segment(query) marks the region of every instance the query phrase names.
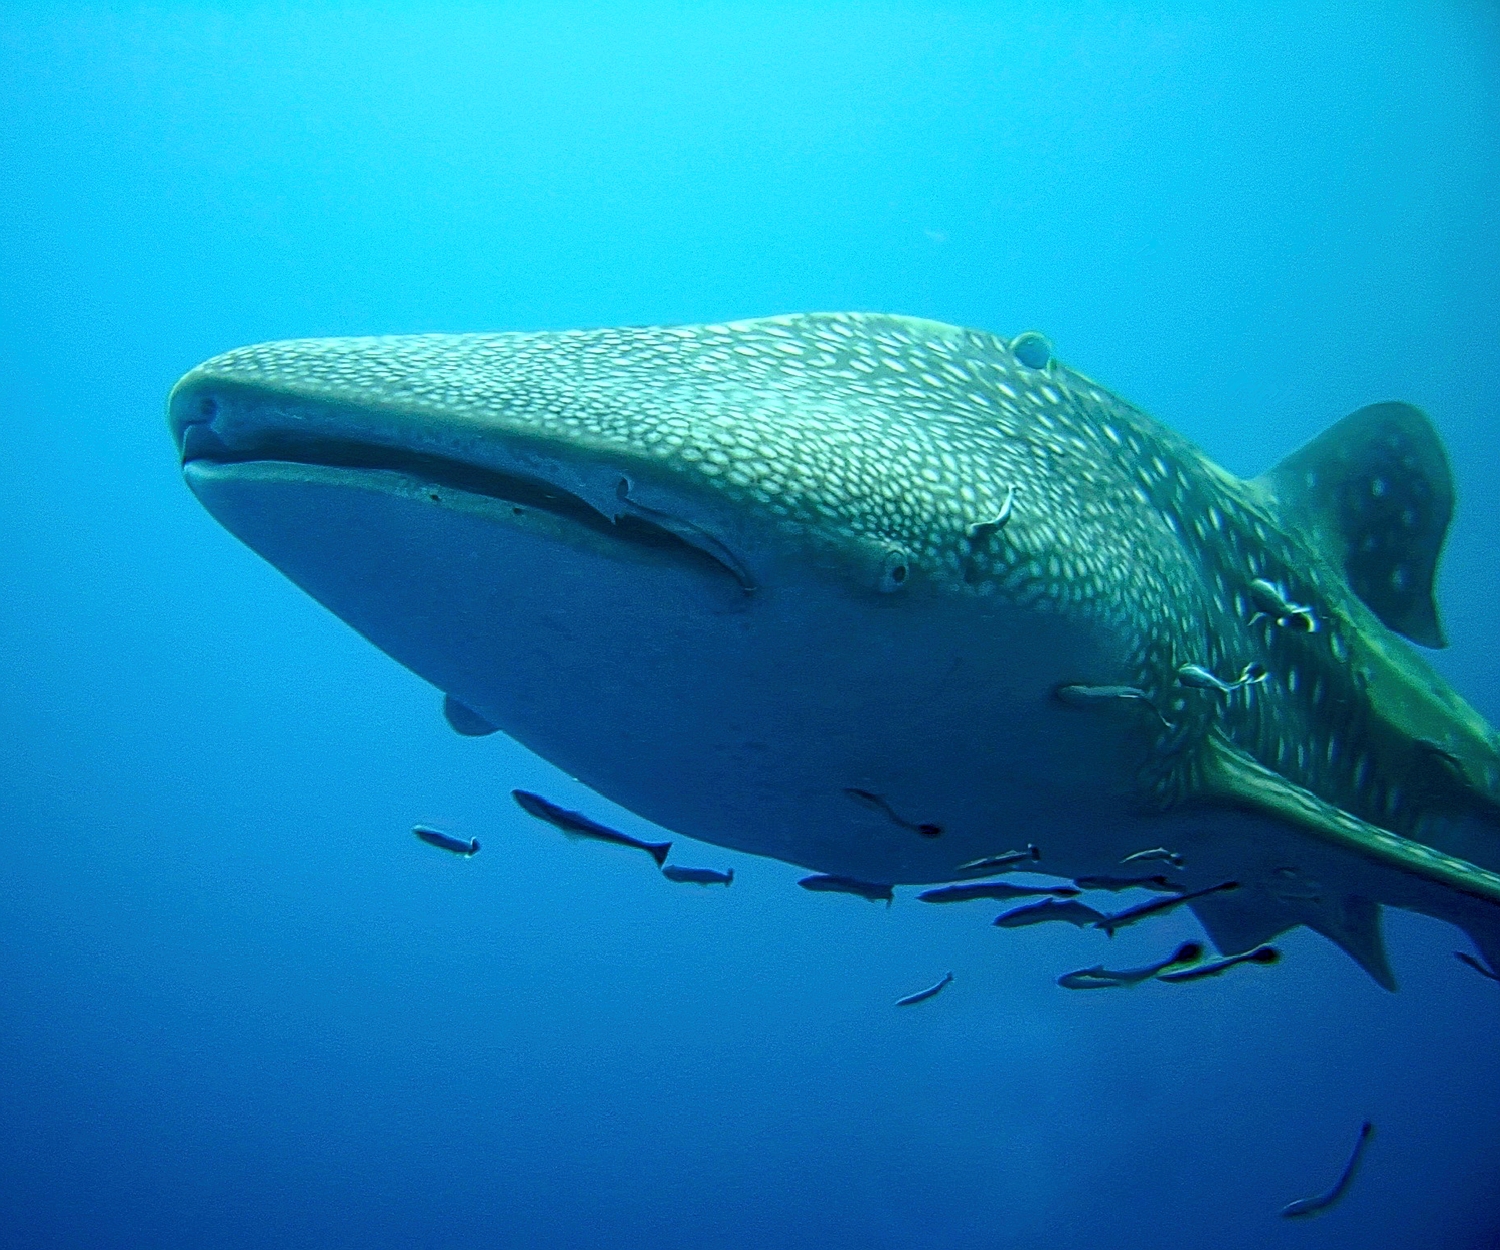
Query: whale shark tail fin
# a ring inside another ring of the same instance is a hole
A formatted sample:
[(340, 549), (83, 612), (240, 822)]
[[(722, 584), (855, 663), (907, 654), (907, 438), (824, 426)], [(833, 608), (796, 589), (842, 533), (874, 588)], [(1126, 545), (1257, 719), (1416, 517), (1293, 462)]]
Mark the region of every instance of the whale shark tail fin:
[(1453, 510), (1454, 492), (1450, 467), (1439, 436), (1425, 412), (1407, 403), (1389, 402), (1367, 406), (1344, 418), (1255, 481), (1274, 498), (1289, 526), (1311, 533), (1332, 564), (1343, 570), (1351, 589), (1387, 627), (1428, 648), (1446, 646), (1432, 590), (1436, 569)]

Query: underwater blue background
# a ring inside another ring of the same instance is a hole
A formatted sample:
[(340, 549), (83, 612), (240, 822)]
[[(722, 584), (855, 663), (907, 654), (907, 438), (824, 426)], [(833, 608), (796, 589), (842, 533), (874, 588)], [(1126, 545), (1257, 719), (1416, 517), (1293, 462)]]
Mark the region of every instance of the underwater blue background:
[[(1105, 957), (1099, 934), (990, 929), (991, 911), (805, 894), (792, 867), (679, 842), (678, 861), (736, 868), (729, 891), (669, 885), (637, 854), (568, 841), (516, 811), (506, 791), (523, 784), (641, 834), (653, 832), (501, 738), (462, 740), (441, 721), (439, 698), (217, 527), (181, 484), (162, 414), (168, 387), (205, 356), (269, 337), (720, 320), (794, 310), (871, 308), (1053, 338), (1060, 356), (1196, 440), (1232, 472), (1255, 474), (1350, 410), (1389, 397), (1422, 404), (1444, 432), (1461, 496), (1439, 589), (1452, 648), (1434, 662), (1492, 722), (1500, 718), (1500, 14), (1488, 5), (762, 4), (30, 7), (0, 9), (0, 1171), (0, 1246), (193, 1247), (1438, 1247), (1500, 1246), (1500, 989), (1457, 963), (1464, 935), (1418, 916), (1387, 913), (1400, 994), (1388, 995), (1321, 937), (1289, 934), (1283, 964), (1189, 986), (1071, 995), (1053, 977)], [(1289, 1224), (1275, 1212), (1332, 1181), (1366, 1115), (1379, 1131), (1347, 1201), (1319, 1220)], [(1115, 939), (1112, 963), (1145, 962), (1198, 930), (1185, 914)], [(411, 838), (417, 819), (485, 843), (466, 863)], [(890, 1004), (952, 968), (957, 982), (920, 1009)]]

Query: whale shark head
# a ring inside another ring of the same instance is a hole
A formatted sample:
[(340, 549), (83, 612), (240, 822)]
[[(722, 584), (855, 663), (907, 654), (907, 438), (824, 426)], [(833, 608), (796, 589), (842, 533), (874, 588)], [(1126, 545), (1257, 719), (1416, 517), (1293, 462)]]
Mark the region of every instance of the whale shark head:
[(1221, 948), (1249, 946), (1299, 922), (1329, 934), (1386, 983), (1375, 899), (1441, 914), (1485, 935), (1500, 887), (1490, 867), (1500, 760), (1493, 733), (1397, 637), (1441, 641), (1430, 585), (1453, 497), (1440, 447), (1422, 415), (1402, 404), (1366, 409), (1256, 483), (1238, 482), (1151, 418), (1058, 361), (1039, 334), (1013, 339), (894, 315), (812, 314), (708, 326), (285, 341), (234, 350), (193, 369), (173, 389), (168, 414), (189, 487), (221, 523), (359, 632), (447, 695), (448, 720), (463, 733), (500, 729), (621, 805), (677, 832), (832, 873), (886, 883), (950, 880), (971, 860), (1034, 842), (1060, 876), (1102, 875), (1128, 854), (1171, 837), (1186, 853), (1183, 889), (1242, 879), (1247, 888), (1194, 906)]

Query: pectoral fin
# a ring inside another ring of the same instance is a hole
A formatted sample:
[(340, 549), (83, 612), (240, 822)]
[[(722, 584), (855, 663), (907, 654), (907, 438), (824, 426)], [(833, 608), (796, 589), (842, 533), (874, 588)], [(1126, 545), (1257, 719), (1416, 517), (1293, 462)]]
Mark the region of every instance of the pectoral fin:
[(474, 737), (486, 736), (498, 732), (497, 728), (476, 713), (456, 700), (450, 695), (445, 695), (443, 706), (444, 716), (452, 729), (463, 736)]
[[(1429, 881), (1490, 906), (1500, 906), (1500, 874), (1373, 825), (1321, 799), (1260, 764), (1214, 732), (1205, 742), (1200, 798), (1275, 818), (1305, 835), (1376, 864)], [(1287, 906), (1256, 906), (1254, 896), (1204, 899), (1205, 908), (1193, 907), (1217, 947), (1234, 950), (1263, 941), (1295, 923), (1303, 923), (1338, 944), (1384, 988), (1396, 988), (1383, 944), (1380, 903), (1356, 894), (1331, 893), (1323, 899), (1307, 898)], [(1464, 925), (1493, 945), (1488, 924)]]
[(1381, 865), (1430, 881), (1476, 899), (1500, 906), (1500, 875), (1473, 863), (1375, 826), (1325, 801), (1257, 762), (1214, 732), (1205, 741), (1202, 760), (1203, 768), (1199, 797), (1275, 817), (1306, 834)]

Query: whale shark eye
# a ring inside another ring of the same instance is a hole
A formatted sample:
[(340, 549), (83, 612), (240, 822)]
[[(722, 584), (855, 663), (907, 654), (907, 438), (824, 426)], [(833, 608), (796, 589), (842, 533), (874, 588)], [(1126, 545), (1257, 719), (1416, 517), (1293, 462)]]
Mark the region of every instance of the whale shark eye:
[(892, 593), (901, 588), (907, 581), (910, 573), (910, 565), (906, 553), (898, 548), (892, 548), (885, 553), (882, 562), (878, 587), (881, 593)]
[(1010, 346), (1012, 352), (1021, 364), (1030, 369), (1039, 370), (1045, 368), (1052, 358), (1052, 346), (1046, 337), (1036, 331), (1027, 331), (1012, 340)]

